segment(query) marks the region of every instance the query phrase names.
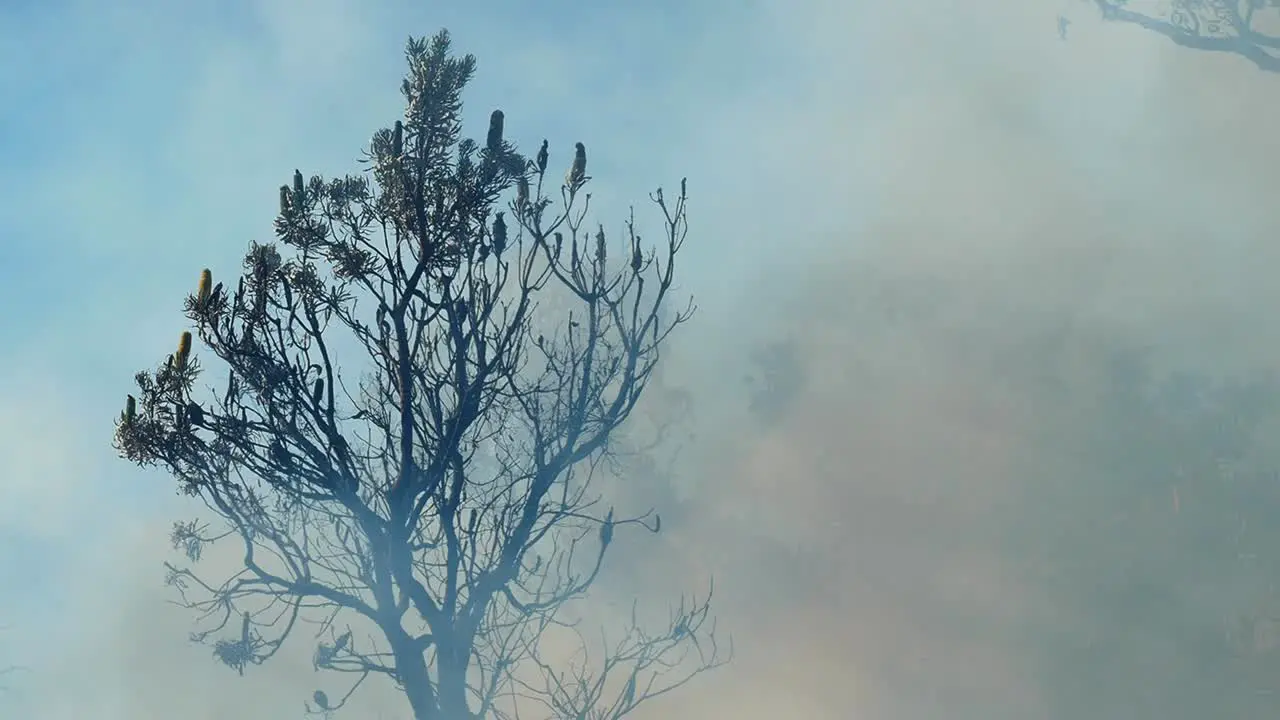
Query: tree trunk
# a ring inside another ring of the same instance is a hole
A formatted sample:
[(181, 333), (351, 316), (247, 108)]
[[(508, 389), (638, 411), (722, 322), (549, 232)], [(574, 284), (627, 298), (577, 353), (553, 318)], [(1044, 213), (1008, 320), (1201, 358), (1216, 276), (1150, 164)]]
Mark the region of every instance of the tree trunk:
[(439, 669), (437, 688), (442, 716), (442, 720), (475, 720), (468, 705), (467, 674), (470, 656), (469, 644), (447, 641), (437, 646), (437, 661)]
[(433, 689), (424, 655), (407, 636), (390, 640), (395, 661), (397, 676), (412, 709), (414, 720), (445, 720)]

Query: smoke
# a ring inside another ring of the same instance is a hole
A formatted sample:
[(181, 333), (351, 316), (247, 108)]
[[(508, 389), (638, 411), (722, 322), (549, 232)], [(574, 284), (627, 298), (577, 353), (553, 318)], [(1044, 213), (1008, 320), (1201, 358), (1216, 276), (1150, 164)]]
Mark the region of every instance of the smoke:
[[(700, 318), (732, 338), (716, 346), (690, 338), (671, 382), (691, 387), (702, 423), (685, 476), (694, 498), (667, 561), (694, 552), (717, 574), (726, 624), (738, 631), (739, 663), (652, 716), (936, 718), (1057, 718), (1054, 683), (1041, 661), (1103, 618), (1060, 617), (1073, 598), (1051, 596), (1019, 545), (1048, 541), (1035, 525), (1055, 512), (1027, 498), (1065, 472), (1097, 468), (1069, 454), (1092, 425), (1108, 423), (1094, 397), (1104, 391), (1099, 350), (1150, 349), (1159, 367), (1214, 373), (1254, 372), (1275, 362), (1276, 335), (1267, 319), (1274, 304), (1275, 153), (1256, 128), (1278, 108), (1280, 84), (1237, 60), (1182, 51), (1140, 33), (1077, 16), (1067, 44), (1052, 38), (1053, 9), (1033, 3), (936, 7), (807, 3), (804, 10), (771, 18), (780, 35), (805, 48), (812, 63), (786, 104), (741, 106), (720, 115), (744, 120), (715, 141), (726, 155), (773, 147), (749, 173), (760, 192), (738, 210), (740, 231), (714, 239), (722, 247), (753, 248), (731, 296)], [(742, 346), (767, 340), (789, 343), (806, 382), (775, 423), (753, 423), (746, 409)], [(1186, 650), (1167, 637), (1135, 633), (1130, 653), (1133, 687), (1116, 697), (1079, 700), (1093, 717), (1198, 717), (1195, 709), (1145, 714), (1148, 693), (1173, 695), (1171, 687), (1143, 687), (1149, 667)], [(1205, 624), (1205, 612), (1172, 617), (1171, 626)], [(1060, 352), (1044, 353), (1059, 332), (1069, 339)], [(1063, 558), (1076, 550), (1060, 541), (1054, 551)], [(1047, 378), (1060, 389), (1041, 393)]]
[[(1079, 629), (1025, 561), (1038, 519), (1053, 513), (1030, 499), (1049, 473), (1089, 467), (1067, 450), (1098, 417), (1089, 400), (1102, 390), (1094, 347), (1146, 348), (1163, 367), (1226, 374), (1267, 368), (1280, 359), (1280, 338), (1270, 318), (1276, 303), (1279, 144), (1270, 141), (1270, 120), (1280, 115), (1280, 81), (1235, 58), (1192, 52), (1132, 27), (1104, 24), (1082, 3), (884, 3), (797, 0), (760, 3), (710, 28), (659, 97), (679, 109), (665, 115), (640, 103), (605, 111), (632, 116), (621, 148), (598, 162), (600, 178), (636, 166), (637, 199), (653, 179), (689, 175), (694, 216), (685, 282), (701, 306), (663, 366), (663, 386), (689, 393), (691, 411), (669, 481), (620, 491), (633, 510), (652, 503), (670, 517), (660, 538), (620, 535), (618, 559), (599, 592), (604, 603), (661, 605), (714, 579), (721, 627), (735, 637), (736, 662), (655, 703), (641, 716), (906, 720), (1057, 717), (1043, 663), (1051, 638)], [(344, 690), (311, 670), (311, 646), (300, 642), (242, 678), (216, 664), (207, 648), (185, 642), (193, 619), (160, 583), (169, 522), (191, 509), (177, 501), (103, 525), (103, 537), (64, 563), (61, 588), (72, 594), (23, 688), (7, 697), (22, 718), (294, 717), (316, 687), (337, 698)], [(751, 350), (772, 342), (794, 358), (792, 383), (767, 413), (751, 407), (763, 369), (751, 364)], [(406, 717), (391, 687), (364, 687), (349, 717)], [(1143, 637), (1134, 654), (1154, 663), (1166, 649)], [(1097, 701), (1094, 717), (1129, 717), (1123, 706)], [(1059, 12), (1073, 18), (1065, 43), (1056, 36)], [(625, 186), (602, 196), (619, 207), (633, 193)], [(1049, 337), (1068, 337), (1063, 350), (1045, 354)], [(38, 473), (72, 473), (61, 459)], [(231, 555), (204, 562), (234, 568)]]

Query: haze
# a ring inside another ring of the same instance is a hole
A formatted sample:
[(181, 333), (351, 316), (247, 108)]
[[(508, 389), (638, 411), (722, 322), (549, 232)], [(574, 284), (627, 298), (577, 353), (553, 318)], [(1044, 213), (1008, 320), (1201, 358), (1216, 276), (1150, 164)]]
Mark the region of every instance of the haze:
[[(4, 4), (0, 21), (0, 449), (0, 660), (31, 668), (6, 678), (0, 716), (37, 719), (299, 718), (303, 701), (329, 681), (313, 673), (306, 643), (240, 678), (187, 639), (192, 620), (162, 584), (169, 524), (196, 512), (167, 478), (115, 459), (109, 434), (133, 375), (169, 349), (183, 324), (180, 301), (204, 265), (229, 276), (249, 240), (268, 237), (277, 188), (297, 166), (309, 175), (351, 172), (372, 131), (395, 118), (404, 37), (451, 29), (457, 49), (480, 59), (467, 114), (477, 136), (492, 107), (505, 110), (509, 136), (529, 151), (546, 135), (562, 164), (576, 139), (590, 147), (599, 220), (618, 228), (629, 202), (652, 224), (644, 194), (688, 176), (693, 227), (682, 273), (700, 308), (664, 366), (663, 386), (691, 392), (693, 412), (671, 486), (623, 488), (626, 501), (671, 513), (664, 538), (629, 536), (599, 594), (606, 604), (636, 597), (656, 608), (715, 577), (720, 624), (734, 636), (738, 659), (639, 717), (913, 720), (1057, 717), (1041, 659), (1051, 636), (1074, 633), (1019, 554), (1047, 509), (1029, 499), (1050, 468), (1068, 467), (1053, 437), (1090, 425), (1090, 370), (1023, 351), (1054, 331), (1152, 352), (1162, 368), (1226, 376), (1273, 368), (1280, 358), (1277, 300), (1280, 80), (1237, 58), (1190, 51), (1133, 27), (1105, 24), (1082, 2), (901, 3), (813, 0), (687, 5), (666, 0), (599, 10), (579, 3), (472, 3), (234, 2), (207, 9), (160, 1), (81, 2)], [(749, 409), (752, 348), (782, 342), (798, 357), (797, 386), (767, 419)], [(1061, 374), (1078, 422), (1023, 391), (1034, 373)], [(375, 685), (345, 717), (406, 717), (401, 697)], [(1133, 637), (1135, 667), (1168, 651), (1156, 637)], [(1138, 717), (1100, 696), (1091, 717)], [(1073, 19), (1066, 41), (1058, 40), (1057, 15)]]

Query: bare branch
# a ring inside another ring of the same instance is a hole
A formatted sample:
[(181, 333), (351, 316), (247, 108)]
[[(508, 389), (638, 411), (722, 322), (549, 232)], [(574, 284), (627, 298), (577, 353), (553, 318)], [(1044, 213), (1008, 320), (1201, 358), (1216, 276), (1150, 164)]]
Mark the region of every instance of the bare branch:
[(1280, 3), (1275, 0), (1152, 0), (1094, 0), (1105, 20), (1132, 24), (1163, 35), (1179, 45), (1192, 49), (1235, 54), (1248, 60), (1260, 69), (1270, 72), (1280, 72)]

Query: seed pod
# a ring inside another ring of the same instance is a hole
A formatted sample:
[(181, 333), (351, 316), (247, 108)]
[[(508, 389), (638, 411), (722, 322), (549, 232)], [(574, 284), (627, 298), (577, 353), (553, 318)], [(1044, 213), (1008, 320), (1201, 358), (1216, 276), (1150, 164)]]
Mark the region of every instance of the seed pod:
[(301, 207), (304, 193), (304, 180), (299, 170), (295, 169), (295, 172), (293, 176), (293, 190), (297, 204)]
[(492, 152), (498, 151), (501, 147), (503, 137), (504, 125), (504, 113), (500, 110), (494, 110), (491, 114), (489, 128), (487, 138), (487, 148)]
[(392, 157), (398, 159), (403, 155), (403, 121), (397, 120), (394, 126), (392, 138)]
[(607, 547), (611, 542), (613, 535), (614, 528), (613, 515), (613, 511), (611, 507), (606, 518), (600, 529), (600, 540), (602, 547)]
[(323, 398), (324, 388), (324, 380), (321, 378), (317, 378), (314, 383), (312, 391), (312, 397), (313, 403), (319, 407)]
[(634, 702), (637, 686), (637, 678), (634, 672), (629, 675), (622, 697), (622, 708), (631, 708)]
[(517, 178), (517, 197), (516, 202), (517, 208), (523, 211), (527, 206), (529, 202), (529, 195), (530, 189), (527, 177), (522, 175)]
[(566, 178), (566, 185), (572, 189), (576, 188), (585, 180), (586, 162), (586, 152), (584, 143), (579, 142), (575, 144), (575, 157), (568, 174)]
[(180, 371), (185, 369), (189, 358), (192, 344), (192, 335), (189, 331), (185, 331), (181, 334), (177, 352), (174, 357), (177, 368)]
[(203, 307), (208, 301), (212, 291), (212, 279), (211, 270), (206, 268), (201, 273), (198, 288), (197, 297), (199, 304)]
[(132, 394), (127, 395), (126, 406), (124, 416), (124, 423), (127, 425), (132, 424), (136, 416), (136, 399)]
[(544, 138), (536, 158), (536, 165), (540, 174), (545, 173), (549, 157), (548, 146), (548, 141)]
[(288, 185), (282, 185), (280, 188), (280, 196), (279, 200), (280, 208), (280, 216), (286, 216), (289, 214), (291, 202), (290, 199), (290, 191)]
[(292, 470), (292, 457), (282, 444), (278, 438), (274, 438), (269, 446), (268, 451), (270, 459), (283, 469), (288, 470)]
[(192, 425), (199, 426), (204, 426), (204, 419), (203, 408), (194, 402), (189, 402), (186, 407), (186, 417)]
[(506, 226), (503, 212), (496, 213), (492, 228), (493, 242), (494, 251), (499, 255), (505, 251), (507, 240), (507, 226)]

